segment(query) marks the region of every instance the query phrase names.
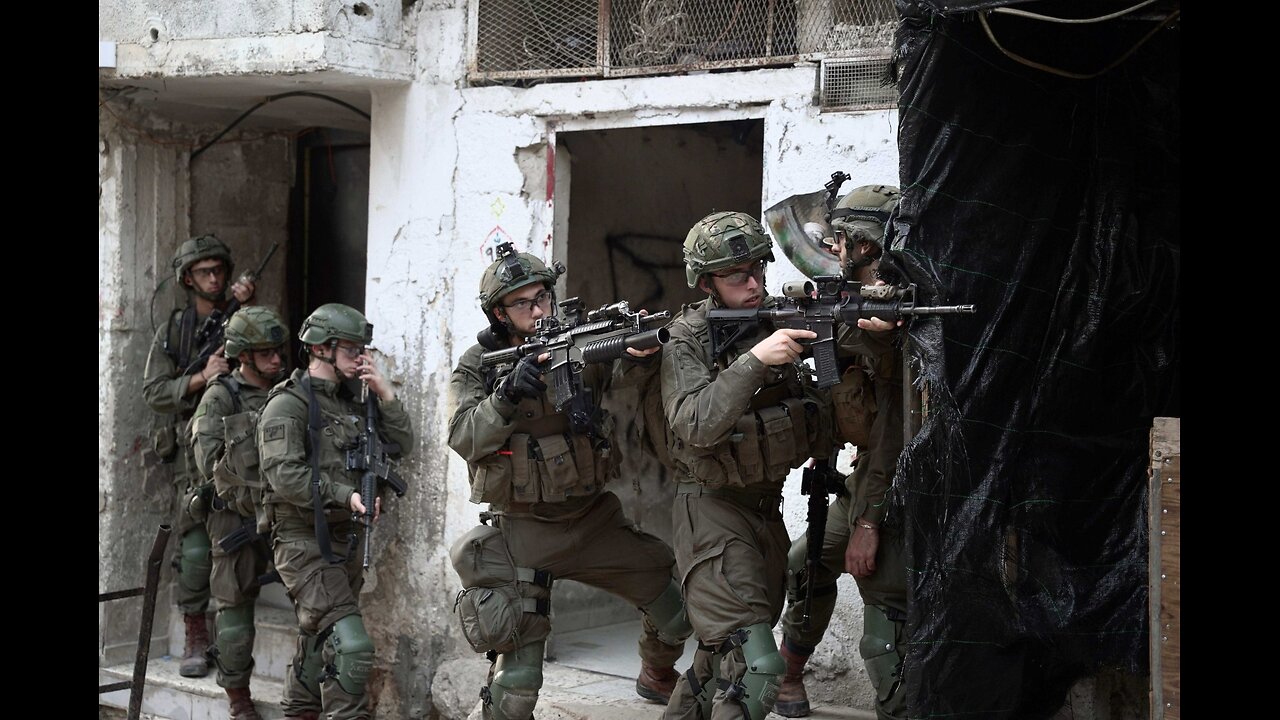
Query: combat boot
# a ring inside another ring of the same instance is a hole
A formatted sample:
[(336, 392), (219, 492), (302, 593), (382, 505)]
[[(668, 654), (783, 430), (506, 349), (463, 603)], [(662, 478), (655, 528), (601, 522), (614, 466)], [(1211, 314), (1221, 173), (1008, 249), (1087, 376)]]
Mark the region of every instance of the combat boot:
[(251, 698), (249, 687), (243, 688), (227, 688), (226, 690), (229, 700), (230, 720), (262, 720), (258, 713)]
[(669, 700), (677, 681), (680, 676), (672, 667), (662, 668), (653, 667), (642, 662), (641, 671), (636, 681), (636, 691), (642, 698), (663, 703), (665, 705)]
[(184, 677), (205, 677), (208, 673), (207, 651), (209, 644), (209, 637), (207, 621), (204, 613), (184, 614), (185, 635), (183, 656), (180, 663), (179, 674)]
[(803, 681), (803, 670), (809, 656), (795, 653), (784, 640), (779, 650), (786, 663), (786, 671), (782, 677), (773, 712), (784, 717), (804, 717), (810, 715), (810, 707)]

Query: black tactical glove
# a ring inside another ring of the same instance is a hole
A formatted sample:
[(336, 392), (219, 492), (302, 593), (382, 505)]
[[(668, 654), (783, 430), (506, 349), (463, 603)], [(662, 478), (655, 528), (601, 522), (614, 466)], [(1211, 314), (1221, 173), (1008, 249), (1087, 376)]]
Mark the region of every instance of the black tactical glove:
[(507, 374), (499, 386), (499, 393), (512, 403), (516, 403), (525, 398), (532, 398), (540, 396), (546, 389), (546, 385), (540, 378), (544, 368), (537, 362), (537, 356), (532, 353), (521, 358), (516, 364), (512, 371)]

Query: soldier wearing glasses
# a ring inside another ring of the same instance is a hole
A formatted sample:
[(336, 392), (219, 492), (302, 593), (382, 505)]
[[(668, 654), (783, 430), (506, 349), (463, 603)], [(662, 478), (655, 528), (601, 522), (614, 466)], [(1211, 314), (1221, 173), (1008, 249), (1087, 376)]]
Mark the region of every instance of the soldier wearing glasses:
[(230, 248), (212, 234), (188, 238), (179, 247), (171, 263), (175, 279), (187, 294), (187, 306), (173, 311), (153, 339), (145, 368), (143, 398), (154, 414), (153, 448), (162, 463), (172, 463), (179, 504), (175, 526), (179, 542), (174, 564), (177, 571), (176, 603), (184, 618), (184, 648), (178, 671), (184, 677), (203, 677), (209, 671), (206, 655), (209, 639), (206, 615), (210, 598), (211, 542), (206, 523), (209, 509), (205, 501), (208, 487), (197, 468), (188, 425), (203, 392), (216, 378), (229, 372), (228, 359), (220, 352), (213, 352), (201, 363), (198, 330), (215, 310), (226, 310), (228, 290), (243, 305), (253, 298), (255, 286), (247, 277), (229, 284), (233, 267)]
[(668, 448), (676, 467), (677, 494), (673, 509), (673, 543), (689, 618), (700, 643), (691, 668), (679, 681), (666, 710), (666, 718), (764, 718), (772, 710), (785, 665), (771, 633), (785, 602), (789, 537), (780, 513), (782, 485), (790, 470), (804, 464), (811, 456), (827, 454), (831, 449), (829, 401), (822, 401), (796, 364), (803, 350), (798, 341), (817, 337), (812, 331), (791, 329), (763, 330), (712, 356), (707, 313), (712, 308), (747, 309), (771, 306), (764, 287), (766, 263), (773, 260), (772, 242), (758, 221), (741, 212), (716, 212), (705, 217), (690, 229), (684, 244), (687, 283), (708, 293), (706, 299), (684, 307), (669, 327), (671, 338), (662, 355), (661, 388), (663, 409), (670, 430)]
[[(496, 543), (513, 566), (510, 582), (519, 594), (521, 629), (511, 650), (489, 648), (492, 665), (488, 684), (481, 690), (484, 717), (499, 720), (526, 720), (532, 716), (540, 688), (552, 582), (567, 578), (609, 591), (629, 601), (643, 613), (637, 694), (665, 704), (678, 676), (674, 669), (690, 631), (677, 585), (672, 578), (674, 560), (671, 549), (660, 539), (637, 529), (626, 516), (616, 495), (603, 489), (615, 473), (618, 457), (610, 448), (613, 420), (601, 413), (599, 438), (575, 431), (566, 412), (557, 412), (548, 398), (543, 374), (546, 356), (527, 355), (512, 365), (482, 368), (482, 353), (522, 344), (535, 333), (539, 319), (555, 316), (554, 284), (564, 266), (547, 267), (540, 259), (504, 244), (480, 280), (480, 304), (491, 324), (478, 343), (463, 353), (450, 381), (450, 400), (457, 407), (450, 421), (449, 445), (467, 462), (473, 503), (489, 503), (494, 526), (479, 526), (454, 544), (454, 562), (464, 586), (490, 587), (467, 575), (477, 567), (477, 557), (460, 556), (475, 544)], [(586, 365), (581, 374), (594, 400), (646, 366), (653, 351), (635, 351), (609, 365)]]

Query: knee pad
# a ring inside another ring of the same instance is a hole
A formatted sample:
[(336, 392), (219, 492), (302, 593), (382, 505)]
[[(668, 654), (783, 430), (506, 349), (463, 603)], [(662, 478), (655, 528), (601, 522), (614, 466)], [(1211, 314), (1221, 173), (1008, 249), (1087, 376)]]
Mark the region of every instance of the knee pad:
[(905, 693), (901, 691), (905, 650), (898, 641), (902, 634), (903, 620), (894, 620), (879, 606), (868, 604), (864, 606), (864, 631), (859, 646), (865, 669), (876, 694), (877, 713), (889, 717), (905, 717)]
[(773, 708), (776, 701), (780, 678), (785, 672), (786, 667), (785, 660), (778, 651), (769, 623), (759, 623), (734, 632), (726, 643), (730, 652), (734, 646), (741, 646), (747, 670), (741, 680), (735, 683), (725, 679), (719, 680), (719, 685), (730, 698), (737, 700), (742, 707), (748, 720), (763, 720)]
[(219, 609), (216, 616), (217, 638), (216, 636), (217, 663), (225, 674), (236, 674), (252, 669), (253, 663), (252, 653), (255, 635), (254, 622), (254, 606), (250, 603)]
[(492, 681), (481, 693), (484, 703), (484, 717), (493, 720), (529, 720), (532, 716), (543, 681), (542, 666), (545, 640), (525, 645), (511, 652), (500, 654), (496, 662)]
[(798, 602), (802, 597), (802, 589), (805, 582), (805, 568), (808, 543), (807, 544), (807, 534), (799, 537), (793, 542), (788, 552), (786, 577), (787, 581), (786, 589), (788, 603)]
[(198, 525), (182, 536), (178, 577), (180, 584), (189, 591), (202, 592), (208, 589), (212, 569), (211, 542), (206, 529)]
[(334, 676), (342, 689), (352, 695), (362, 695), (365, 691), (365, 686), (372, 668), (374, 656), (374, 645), (365, 630), (361, 616), (355, 614), (346, 616), (335, 622), (327, 640), (334, 652)]
[(646, 614), (656, 630), (659, 640), (668, 645), (681, 645), (692, 633), (692, 628), (689, 622), (679, 586), (673, 579), (659, 597), (641, 610)]
[(321, 697), (320, 678), (323, 671), (323, 659), (321, 648), (324, 638), (316, 635), (300, 634), (297, 642), (298, 646), (296, 651), (291, 670), (301, 685), (318, 699)]

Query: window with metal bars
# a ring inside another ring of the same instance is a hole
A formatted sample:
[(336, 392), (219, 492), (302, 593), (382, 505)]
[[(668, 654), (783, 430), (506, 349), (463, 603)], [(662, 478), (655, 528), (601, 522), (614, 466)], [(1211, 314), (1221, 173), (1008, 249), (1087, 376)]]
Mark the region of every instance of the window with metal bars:
[(885, 55), (891, 45), (897, 19), (893, 0), (473, 0), (470, 6), (471, 42), (468, 75), (472, 82), (548, 79), (558, 77), (609, 77), (671, 73), (695, 70), (783, 65), (802, 60)]

